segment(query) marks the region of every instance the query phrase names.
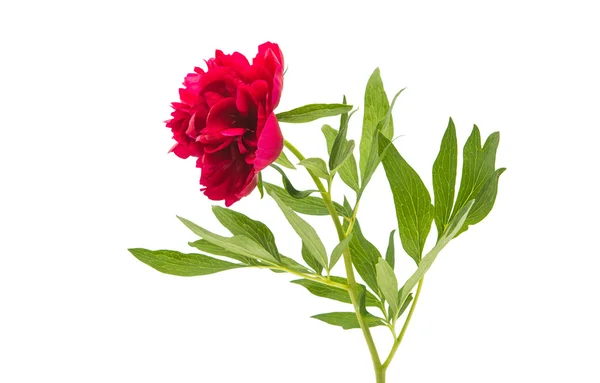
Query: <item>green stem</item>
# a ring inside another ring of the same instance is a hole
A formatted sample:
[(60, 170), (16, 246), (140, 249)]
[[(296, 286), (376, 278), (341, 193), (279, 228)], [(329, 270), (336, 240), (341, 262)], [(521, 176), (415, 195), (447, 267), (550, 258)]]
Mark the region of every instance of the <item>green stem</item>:
[(378, 368), (376, 368), (376, 383), (385, 383), (386, 379), (386, 369), (382, 366)]
[[(359, 287), (355, 278), (349, 247), (344, 252), (344, 262), (348, 284), (348, 291), (360, 326), (366, 341), (369, 350), (376, 375), (377, 383), (381, 383), (385, 382), (385, 370), (381, 363), (374, 340), (361, 312), (360, 306)], [(339, 216), (332, 201), (330, 194), (324, 187), (320, 179), (307, 169), (322, 197), (335, 226), (340, 242), (346, 238), (346, 233), (340, 221)], [(284, 143), (285, 147), (289, 150), (301, 161), (305, 158), (298, 149), (286, 140)], [(356, 217), (356, 208), (352, 215)]]
[(345, 290), (349, 290), (349, 286), (341, 283), (335, 282), (331, 280), (324, 277), (319, 276), (315, 276), (295, 271), (286, 267), (273, 264), (275, 265), (263, 266), (253, 266), (257, 268), (277, 269), (309, 280), (323, 284), (340, 289)]
[(410, 309), (402, 329), (397, 339), (396, 339), (388, 357), (383, 364), (382, 367), (384, 370), (388, 367), (392, 360), (397, 350), (400, 345), (410, 322), (416, 306), (418, 302), (422, 287), (424, 278), (421, 278), (418, 284), (416, 292)]

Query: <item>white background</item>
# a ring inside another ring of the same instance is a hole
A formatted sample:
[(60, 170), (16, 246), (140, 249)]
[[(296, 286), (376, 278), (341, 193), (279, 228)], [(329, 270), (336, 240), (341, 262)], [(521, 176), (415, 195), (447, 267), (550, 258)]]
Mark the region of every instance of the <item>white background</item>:
[[(597, 179), (600, 99), (599, 14), (592, 1), (501, 1), (342, 2), (190, 1), (104, 1), (5, 1), (0, 9), (0, 382), (373, 382), (370, 360), (360, 331), (344, 331), (309, 318), (313, 314), (347, 309), (344, 304), (318, 298), (289, 282), (290, 277), (259, 270), (238, 270), (197, 278), (181, 278), (158, 273), (128, 254), (127, 247), (187, 250), (186, 242), (195, 238), (174, 216), (181, 215), (225, 235), (210, 212), (211, 203), (200, 193), (195, 165), (167, 153), (173, 142), (164, 124), (184, 76), (217, 49), (254, 56), (259, 43), (269, 40), (280, 43), (288, 67), (280, 111), (315, 102), (339, 102), (343, 94), (360, 107), (365, 84), (374, 67), (380, 66), (388, 94), (407, 86), (394, 111), (398, 148), (430, 187), (430, 170), (449, 116), (455, 119), (461, 147), (475, 122), (485, 136), (497, 130), (502, 131), (497, 165), (509, 168), (501, 178), (498, 202), (487, 219), (450, 244), (430, 271), (410, 329), (389, 371), (389, 382), (600, 382), (599, 275)], [(368, 238), (384, 250), (389, 231), (395, 226), (391, 195), (383, 175), (379, 172), (361, 205), (360, 218)], [(233, 207), (274, 227), (281, 252), (298, 258), (300, 242), (270, 199), (260, 201), (256, 192)], [(329, 121), (283, 126), (284, 135), (310, 156), (326, 154), (319, 127)], [(311, 217), (330, 250), (335, 243), (332, 225), (326, 218)], [(407, 256), (397, 254), (400, 278), (408, 277), (415, 268)], [(383, 354), (387, 352), (389, 336), (385, 329), (374, 329)], [(350, 136), (360, 137), (360, 110), (352, 123)], [(304, 173), (292, 174), (299, 187), (311, 187)], [(264, 177), (274, 183), (279, 179), (269, 170)], [(336, 199), (348, 190), (338, 186)]]

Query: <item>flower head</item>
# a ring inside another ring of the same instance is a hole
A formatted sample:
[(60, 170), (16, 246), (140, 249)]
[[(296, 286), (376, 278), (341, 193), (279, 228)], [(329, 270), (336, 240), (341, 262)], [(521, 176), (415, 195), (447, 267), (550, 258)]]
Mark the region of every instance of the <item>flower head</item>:
[(279, 102), (283, 84), (283, 56), (277, 44), (268, 42), (259, 46), (258, 53), (250, 64), (244, 55), (237, 52), (229, 55), (217, 50), (214, 58), (207, 61), (207, 71), (197, 67), (183, 81), (184, 87), (179, 90), (180, 101), (172, 104), (174, 110), (166, 124), (172, 131), (176, 143), (171, 150), (180, 158), (197, 157), (196, 166), (201, 169), (200, 184), (205, 195), (212, 200), (223, 200), (229, 206), (250, 193), (256, 186), (259, 172), (277, 159), (283, 147), (283, 139), (274, 110)]

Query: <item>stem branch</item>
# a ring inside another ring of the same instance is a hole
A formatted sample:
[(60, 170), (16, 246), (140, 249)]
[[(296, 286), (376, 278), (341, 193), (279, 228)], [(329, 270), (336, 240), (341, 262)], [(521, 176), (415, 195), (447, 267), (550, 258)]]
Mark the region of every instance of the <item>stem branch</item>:
[[(385, 382), (385, 370), (382, 365), (379, 355), (369, 328), (361, 312), (359, 290), (355, 277), (349, 247), (343, 252), (345, 268), (348, 282), (348, 291), (360, 326), (366, 341), (371, 356), (377, 379), (377, 383), (381, 383)], [(320, 179), (313, 174), (309, 169), (307, 169), (322, 197), (335, 226), (340, 241), (344, 240), (347, 234), (340, 222), (339, 216), (331, 199), (330, 191), (326, 190)], [(301, 161), (305, 158), (298, 149), (289, 142), (285, 140), (284, 145), (289, 150)], [(351, 227), (356, 216), (357, 207), (355, 207), (349, 228)]]

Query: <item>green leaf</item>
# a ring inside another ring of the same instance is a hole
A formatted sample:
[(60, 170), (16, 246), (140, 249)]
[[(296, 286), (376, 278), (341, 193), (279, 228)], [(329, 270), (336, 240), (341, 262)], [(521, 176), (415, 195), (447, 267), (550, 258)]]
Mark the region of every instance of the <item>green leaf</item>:
[[(351, 299), (348, 291), (306, 279), (291, 280), (291, 283), (297, 284), (306, 288), (311, 293), (317, 296), (351, 304)], [(366, 306), (378, 307), (380, 303), (374, 295), (367, 291), (365, 302)], [(344, 284), (348, 284), (346, 278), (337, 277), (330, 277), (333, 281)]]
[(211, 232), (184, 218), (178, 216), (177, 218), (187, 227), (193, 232), (202, 238), (230, 252), (252, 258), (266, 261), (271, 263), (278, 264), (277, 260), (266, 250), (248, 237), (237, 235), (229, 238), (218, 235)]
[[(277, 196), (285, 204), (297, 212), (303, 214), (320, 216), (329, 215), (329, 213), (322, 198), (313, 196), (309, 196), (303, 199), (296, 199), (290, 196), (286, 190), (278, 186), (265, 182), (264, 181), (264, 186), (268, 194)], [(342, 215), (344, 214), (344, 210), (342, 206), (334, 202), (337, 212)]]
[(244, 265), (236, 264), (209, 257), (201, 254), (187, 254), (170, 250), (159, 250), (155, 251), (139, 248), (128, 249), (137, 259), (159, 271), (168, 274), (180, 276), (198, 276), (211, 274), (226, 270), (244, 267)]
[(204, 239), (201, 239), (196, 241), (187, 243), (192, 247), (204, 252), (211, 254), (230, 258), (252, 266), (260, 265), (260, 262), (254, 259), (234, 253), (228, 251)]
[[(355, 191), (359, 191), (359, 184), (358, 173), (355, 156), (351, 153), (347, 159), (343, 161), (337, 170), (343, 182)], [(332, 153), (332, 148), (338, 134), (338, 131), (328, 125), (324, 125), (322, 128), (322, 131), (326, 139), (328, 149), (328, 153)]]
[(304, 266), (297, 262), (293, 259), (280, 254), (281, 262), (282, 265), (289, 269), (293, 270), (297, 272), (306, 273), (311, 273), (311, 271)]
[[(344, 329), (351, 329), (360, 328), (360, 325), (356, 316), (355, 312), (330, 312), (332, 313), (318, 314), (311, 317), (322, 321), (329, 324), (342, 327)], [(368, 314), (363, 316), (366, 323), (368, 327), (373, 327), (383, 325), (384, 323), (382, 319), (372, 315)]]
[(390, 233), (389, 237), (388, 246), (386, 252), (386, 256), (385, 258), (389, 265), (394, 269), (395, 265), (395, 254), (394, 235), (396, 230), (392, 230)]
[(507, 168), (500, 168), (495, 171), (475, 198), (475, 202), (463, 226), (456, 236), (467, 230), (469, 226), (480, 222), (486, 217), (493, 208), (497, 194), (499, 177)]
[(316, 120), (321, 118), (335, 116), (348, 112), (352, 109), (352, 105), (336, 104), (310, 104), (295, 109), (277, 114), (276, 117), (279, 122), (294, 123), (304, 123)]
[(420, 262), (427, 236), (431, 228), (433, 217), (433, 208), (428, 190), (416, 172), (402, 157), (393, 145), (384, 137), (379, 136), (381, 153), (387, 150), (382, 161), (392, 192), (397, 216), (399, 233), (403, 247), (408, 254), (414, 259), (417, 264)]
[(303, 242), (302, 244), (301, 253), (302, 257), (308, 266), (314, 270), (317, 274), (321, 275), (323, 270), (323, 267), (319, 262), (312, 254)]
[(295, 170), (296, 168), (293, 164), (287, 157), (284, 151), (282, 150), (279, 156), (275, 161), (275, 163), (280, 165), (289, 169)]
[[(385, 118), (389, 108), (389, 102), (381, 79), (379, 67), (370, 76), (367, 84), (364, 97), (364, 113), (362, 133), (360, 145), (360, 165), (361, 175), (366, 174), (368, 158), (372, 148), (372, 142), (375, 135), (375, 131), (378, 123)], [(393, 123), (390, 123), (384, 132), (385, 136), (390, 140), (393, 136)]]
[[(400, 317), (405, 311), (408, 307), (413, 298), (413, 297), (412, 293), (408, 295), (408, 296), (404, 302), (404, 303), (400, 309), (396, 317), (396, 319)], [(398, 300), (400, 303), (400, 296), (398, 293)]]
[(224, 208), (217, 206), (213, 206), (212, 211), (221, 224), (226, 228), (234, 235), (241, 235), (251, 239), (268, 251), (275, 259), (279, 261), (279, 252), (276, 245), (274, 236), (270, 229), (263, 223), (252, 219), (243, 214), (230, 209)]
[(443, 235), (437, 242), (433, 249), (424, 257), (419, 264), (418, 268), (399, 291), (399, 302), (404, 303), (410, 293), (429, 269), (439, 253), (458, 233), (458, 232), (462, 227), (475, 201), (471, 200), (461, 209), (451, 221)]
[(325, 179), (329, 179), (329, 173), (327, 169), (327, 166), (324, 160), (320, 158), (308, 158), (299, 162), (298, 164), (304, 166), (309, 170), (316, 176)]
[[(364, 191), (371, 179), (385, 153), (385, 150), (380, 150), (379, 136), (383, 135), (384, 128), (391, 122), (392, 118), (391, 114), (398, 96), (406, 89), (404, 87), (395, 95), (384, 119), (379, 122), (374, 130), (371, 144), (371, 148), (368, 154), (368, 157), (364, 171), (361, 173), (362, 183), (359, 192), (359, 198)], [(392, 144), (388, 141), (388, 146)], [(362, 159), (362, 152), (361, 157)]]
[(465, 206), (468, 201), (475, 199), (488, 180), (495, 173), (495, 163), (496, 153), (500, 137), (498, 132), (489, 135), (482, 149), (480, 134), (478, 127), (474, 126), (473, 130), (464, 147), (463, 152), (463, 166), (460, 186), (452, 216), (453, 217)]
[(441, 143), (439, 153), (433, 165), (433, 186), (435, 203), (434, 210), (435, 223), (438, 231), (438, 239), (442, 235), (450, 219), (452, 208), (454, 203), (456, 179), (457, 175), (457, 142), (455, 126), (453, 121), (450, 117), (449, 122)]
[(318, 235), (313, 227), (295, 213), (291, 208), (287, 206), (275, 195), (271, 193), (271, 197), (275, 200), (290, 224), (302, 240), (303, 244), (315, 259), (327, 270), (328, 268), (328, 263), (326, 249)]
[(302, 199), (307, 197), (314, 192), (318, 192), (318, 190), (310, 190), (300, 191), (295, 188), (283, 170), (275, 164), (269, 165), (280, 173), (282, 177), (282, 181), (284, 185), (285, 189), (289, 195), (297, 199)]
[(330, 264), (329, 269), (333, 269), (333, 268), (340, 258), (343, 253), (348, 247), (353, 235), (352, 232), (351, 234), (339, 243), (336, 246), (333, 250), (331, 254), (330, 260)]
[(393, 269), (383, 258), (380, 258), (376, 266), (376, 273), (377, 281), (383, 295), (388, 302), (388, 303), (393, 314), (398, 311), (398, 282)]
[(350, 247), (352, 255), (352, 261), (357, 272), (369, 287), (375, 292), (379, 291), (376, 274), (376, 265), (381, 256), (377, 248), (365, 238), (362, 232), (358, 221), (356, 221), (353, 228), (353, 232), (354, 234), (350, 242)]
[(260, 195), (260, 199), (263, 199), (264, 197), (264, 189), (262, 177), (262, 172), (259, 172), (258, 175), (258, 180), (257, 187), (259, 191)]

